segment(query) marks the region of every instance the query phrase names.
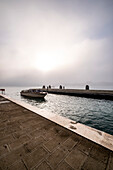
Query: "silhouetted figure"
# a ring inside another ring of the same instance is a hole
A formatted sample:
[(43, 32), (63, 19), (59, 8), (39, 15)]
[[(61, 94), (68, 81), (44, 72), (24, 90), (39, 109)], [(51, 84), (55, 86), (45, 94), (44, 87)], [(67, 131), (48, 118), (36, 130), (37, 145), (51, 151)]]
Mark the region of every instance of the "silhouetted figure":
[(86, 85), (86, 90), (89, 90), (89, 85)]
[(44, 84), (42, 88), (46, 89), (45, 88), (45, 86)]
[(51, 85), (49, 85), (50, 90), (51, 89)]
[(62, 86), (60, 84), (59, 89), (62, 89)]

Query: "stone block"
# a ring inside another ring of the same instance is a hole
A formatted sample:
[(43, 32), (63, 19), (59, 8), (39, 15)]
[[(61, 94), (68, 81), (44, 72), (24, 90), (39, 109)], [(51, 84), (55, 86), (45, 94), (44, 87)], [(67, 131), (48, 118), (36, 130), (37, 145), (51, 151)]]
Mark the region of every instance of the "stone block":
[(106, 164), (105, 164), (94, 159), (95, 158), (88, 157), (88, 158), (81, 169), (84, 170), (105, 170), (106, 166)]
[(8, 145), (2, 145), (4, 146), (0, 146), (0, 157), (9, 152), (9, 150)]
[(83, 141), (82, 139), (77, 145), (77, 148), (86, 154), (89, 155), (90, 151), (93, 146), (93, 142), (90, 141), (84, 138), (83, 137)]
[(41, 136), (35, 139), (32, 139), (32, 140), (24, 144), (24, 146), (26, 149), (27, 150), (29, 151), (27, 152), (31, 152), (36, 148), (42, 145), (43, 145), (44, 141), (45, 141), (43, 137)]
[(108, 163), (107, 170), (113, 170), (113, 152), (110, 152), (110, 155)]
[(72, 138), (68, 138), (62, 145), (68, 150), (71, 151), (74, 146), (78, 143), (78, 141), (74, 141)]
[(53, 149), (55, 149), (59, 146), (61, 146), (59, 145), (63, 143), (68, 139), (69, 135), (67, 130), (67, 134), (64, 130), (64, 133), (63, 131), (61, 132), (55, 136), (54, 137), (54, 138), (50, 140), (46, 143), (43, 145), (51, 152), (55, 150)]
[(8, 170), (27, 170), (27, 168), (26, 168), (24, 163), (21, 161), (19, 161), (15, 163), (8, 168)]
[(45, 130), (42, 130), (38, 129), (40, 130), (35, 130), (31, 132), (30, 131), (30, 136), (33, 138), (37, 138), (45, 133)]
[(62, 162), (61, 162), (57, 168), (57, 170), (73, 170), (73, 168), (71, 168), (69, 164), (68, 164), (64, 161)]
[(14, 137), (11, 135), (7, 135), (9, 136), (6, 136), (0, 139), (0, 145), (4, 145), (14, 141)]
[(68, 154), (68, 155), (65, 159), (65, 160), (72, 168), (77, 170), (81, 169), (82, 165), (83, 165), (87, 158), (86, 154), (85, 154), (77, 149), (73, 149), (75, 150), (72, 150), (72, 152)]
[(23, 129), (19, 131), (13, 133), (14, 138), (17, 139), (22, 138), (20, 137), (26, 134), (28, 134), (26, 130), (24, 129), (23, 131)]
[(0, 158), (0, 168), (4, 170), (4, 169), (8, 169), (6, 168), (10, 166), (19, 160), (23, 157), (24, 157), (28, 154), (29, 154), (28, 150), (25, 149), (27, 148), (21, 147), (12, 151)]
[(34, 168), (34, 170), (52, 170), (52, 168), (48, 165), (46, 161), (45, 161), (43, 162), (39, 165), (39, 166)]
[(90, 156), (97, 160), (102, 162), (107, 163), (110, 152), (109, 150), (99, 145), (95, 144), (94, 143), (92, 150), (91, 148)]
[(0, 139), (4, 137), (5, 136), (4, 131), (4, 130), (3, 128), (1, 132), (0, 130)]
[(68, 152), (64, 152), (64, 150), (60, 148), (59, 148), (53, 152), (47, 159), (48, 163), (50, 164), (53, 169), (57, 168), (58, 164), (64, 159), (67, 153)]
[(48, 151), (51, 152), (60, 145), (61, 140), (57, 139), (58, 138), (54, 138), (48, 141), (48, 142), (44, 144), (44, 147), (47, 148)]
[(28, 169), (34, 168), (34, 167), (39, 165), (40, 162), (44, 160), (44, 157), (45, 159), (48, 153), (43, 147), (40, 147), (35, 150), (30, 154), (24, 157), (23, 160), (25, 164)]
[(80, 142), (83, 138), (83, 137), (75, 133), (73, 133), (71, 137), (74, 141)]
[(59, 125), (53, 124), (53, 126), (48, 129), (45, 130), (44, 134), (44, 138), (48, 141), (54, 138), (55, 138), (55, 136), (59, 133), (61, 129), (59, 128), (58, 130), (57, 127)]
[(17, 139), (15, 140), (9, 144), (9, 145), (12, 150), (20, 146), (30, 140), (30, 138), (26, 135), (21, 136), (19, 139)]

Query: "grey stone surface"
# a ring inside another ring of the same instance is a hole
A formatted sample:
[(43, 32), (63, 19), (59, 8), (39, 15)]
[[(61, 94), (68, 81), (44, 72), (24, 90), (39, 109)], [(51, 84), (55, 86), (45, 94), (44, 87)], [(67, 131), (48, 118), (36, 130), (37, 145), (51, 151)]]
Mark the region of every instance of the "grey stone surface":
[(59, 148), (53, 152), (47, 159), (48, 163), (50, 164), (53, 169), (56, 169), (59, 163), (64, 159), (67, 154), (67, 152), (64, 152), (66, 151), (61, 148)]
[(108, 161), (109, 156), (110, 154), (109, 150), (103, 147), (96, 144), (94, 144), (92, 150), (91, 148), (90, 156), (99, 161), (104, 162), (102, 163), (107, 163)]
[(27, 170), (27, 169), (24, 163), (20, 160), (21, 161), (16, 162), (7, 169), (11, 170)]
[(47, 155), (47, 151), (41, 146), (42, 147), (39, 147), (35, 150), (29, 154), (27, 155), (23, 158), (24, 162), (28, 169), (30, 169), (34, 167), (42, 161)]
[(93, 147), (93, 143), (90, 141), (84, 138), (83, 137), (83, 141), (82, 139), (77, 145), (77, 148), (86, 154), (89, 155), (90, 152), (92, 147)]
[(62, 162), (61, 162), (57, 168), (57, 170), (73, 170), (73, 168), (68, 165), (70, 164), (68, 164), (64, 161)]
[[(55, 170), (53, 169), (62, 170), (79, 170), (77, 169), (88, 170), (105, 170), (103, 169), (112, 170), (113, 168), (113, 152), (71, 131), (49, 120), (48, 120), (41, 116), (19, 105), (10, 101), (9, 103), (1, 103), (0, 106), (0, 170), (6, 170), (4, 169), (15, 170), (25, 170), (23, 169), (31, 170), (29, 169), (38, 170)], [(0, 101), (6, 100), (2, 97), (0, 97)]]
[(87, 170), (85, 169), (90, 170), (104, 170), (106, 168), (106, 164), (105, 164), (94, 159), (90, 157), (88, 157), (88, 158), (81, 169), (83, 170)]
[(109, 160), (107, 166), (107, 170), (113, 170), (113, 152), (111, 152), (110, 155)]
[(74, 169), (81, 169), (82, 165), (83, 165), (87, 158), (87, 154), (86, 156), (83, 152), (80, 151), (76, 148), (75, 148), (70, 152), (72, 153), (68, 153), (70, 154), (65, 158), (65, 161)]
[(49, 163), (48, 165), (46, 161), (44, 161), (37, 167), (33, 169), (36, 170), (52, 170), (52, 169), (49, 165)]

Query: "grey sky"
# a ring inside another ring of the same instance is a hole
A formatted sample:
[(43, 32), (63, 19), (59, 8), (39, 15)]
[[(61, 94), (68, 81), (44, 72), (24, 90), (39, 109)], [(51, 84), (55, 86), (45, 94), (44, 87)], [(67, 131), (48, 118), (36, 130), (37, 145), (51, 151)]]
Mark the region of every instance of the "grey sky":
[(113, 84), (113, 13), (113, 0), (43, 0), (0, 0), (0, 86), (16, 85), (17, 86), (32, 85), (51, 84), (67, 84), (95, 82), (104, 82)]

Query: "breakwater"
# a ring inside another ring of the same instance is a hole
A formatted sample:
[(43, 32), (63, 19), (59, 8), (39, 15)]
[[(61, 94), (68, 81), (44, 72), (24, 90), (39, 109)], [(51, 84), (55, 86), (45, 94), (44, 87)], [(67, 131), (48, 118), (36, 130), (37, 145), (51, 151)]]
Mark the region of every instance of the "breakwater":
[(41, 90), (46, 92), (54, 94), (67, 95), (81, 97), (91, 98), (100, 99), (113, 100), (113, 91), (109, 90), (87, 90), (71, 89), (60, 89), (54, 88), (56, 89), (49, 88), (45, 89), (47, 88), (42, 88)]

